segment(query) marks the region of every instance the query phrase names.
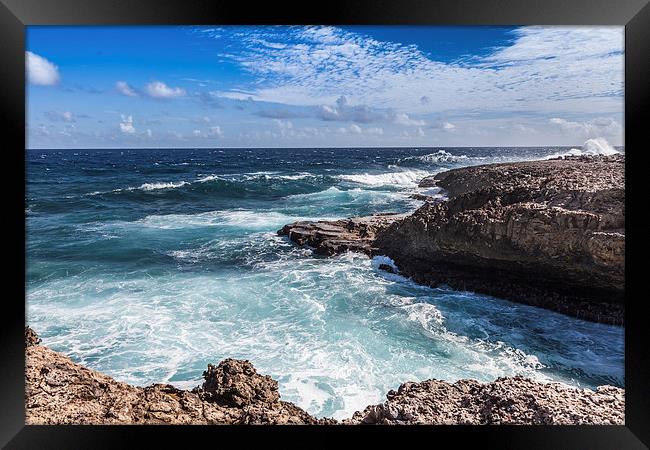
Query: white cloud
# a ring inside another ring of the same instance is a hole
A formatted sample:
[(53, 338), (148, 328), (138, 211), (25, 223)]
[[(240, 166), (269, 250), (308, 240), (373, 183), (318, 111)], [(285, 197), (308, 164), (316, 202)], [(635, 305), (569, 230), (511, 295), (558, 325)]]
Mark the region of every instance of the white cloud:
[(133, 124), (133, 120), (132, 116), (128, 115), (130, 116), (121, 115), (121, 121), (119, 125), (120, 129), (121, 132), (125, 134), (134, 134), (136, 130)]
[[(349, 104), (372, 106), (370, 110), (347, 111), (351, 121), (368, 124), (367, 115), (383, 108), (410, 114), (430, 114), (453, 110), (461, 112), (520, 111), (524, 110), (551, 115), (586, 111), (621, 112), (623, 107), (623, 27), (544, 26), (518, 28), (513, 33), (513, 44), (496, 50), (489, 56), (461, 62), (443, 62), (430, 59), (415, 46), (379, 41), (363, 35), (332, 27), (299, 27), (260, 31), (250, 30), (230, 36), (245, 47), (244, 51), (221, 56), (234, 60), (258, 78), (257, 88), (245, 94), (253, 99), (292, 105), (330, 105), (343, 95)], [(339, 105), (320, 107), (321, 117), (326, 120), (341, 120), (343, 115)], [(256, 43), (262, 38), (283, 45), (262, 47)], [(220, 34), (225, 38), (229, 31), (224, 29)]]
[(58, 84), (60, 80), (60, 75), (58, 69), (58, 67), (46, 59), (27, 50), (26, 55), (26, 70), (29, 83), (36, 85), (49, 86)]
[(411, 118), (408, 114), (404, 113), (399, 113), (395, 115), (394, 123), (407, 126), (421, 126), (425, 125), (425, 121), (423, 120), (416, 120)]
[(154, 98), (161, 98), (165, 99), (172, 98), (181, 97), (186, 95), (186, 91), (183, 89), (178, 87), (174, 88), (170, 87), (163, 82), (159, 81), (154, 81), (147, 84), (145, 89), (148, 95)]
[(571, 121), (564, 119), (555, 117), (550, 119), (549, 123), (557, 127), (560, 131), (577, 137), (586, 138), (594, 138), (603, 136), (614, 137), (622, 136), (623, 130), (622, 125), (612, 118), (598, 118), (588, 121), (581, 122), (579, 121)]
[(223, 136), (223, 133), (220, 127), (221, 126), (212, 126), (214, 127), (210, 127), (208, 135), (214, 137), (219, 137)]
[(223, 136), (223, 133), (220, 126), (211, 126), (207, 131), (203, 131), (198, 129), (194, 129), (192, 133), (193, 137), (206, 138), (219, 138)]
[(58, 111), (47, 111), (43, 114), (51, 121), (73, 122), (77, 121), (76, 120), (73, 113), (69, 111), (62, 112)]
[(116, 89), (122, 94), (127, 96), (136, 97), (138, 96), (138, 94), (127, 82), (123, 81), (117, 81), (116, 84)]
[(291, 129), (293, 128), (293, 124), (291, 121), (287, 121), (278, 119), (274, 119), (274, 122), (282, 129)]
[(338, 127), (338, 133), (346, 135), (362, 135), (373, 136), (371, 135), (379, 136), (384, 134), (384, 129), (380, 127), (371, 127), (363, 128), (356, 124), (351, 124), (347, 127)]

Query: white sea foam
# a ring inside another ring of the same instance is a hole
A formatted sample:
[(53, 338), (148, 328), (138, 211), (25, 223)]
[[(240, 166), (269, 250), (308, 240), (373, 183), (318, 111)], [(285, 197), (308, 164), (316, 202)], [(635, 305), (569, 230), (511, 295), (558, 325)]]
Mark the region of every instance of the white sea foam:
[(411, 156), (400, 159), (400, 161), (414, 160), (418, 160), (422, 162), (429, 163), (453, 163), (469, 159), (467, 155), (454, 155), (444, 150), (438, 150), (437, 152), (418, 156)]
[(543, 159), (554, 159), (560, 157), (591, 155), (603, 155), (608, 156), (621, 153), (619, 151), (612, 147), (606, 139), (600, 137), (598, 138), (588, 139), (583, 145), (581, 149), (573, 148), (567, 152), (561, 153), (556, 153), (548, 156)]
[(194, 214), (180, 214), (154, 215), (148, 216), (135, 222), (138, 225), (148, 227), (164, 229), (181, 229), (189, 227), (230, 226), (246, 229), (253, 229), (275, 227), (279, 227), (285, 224), (298, 220), (309, 220), (273, 211), (265, 211), (246, 210), (243, 209), (239, 210), (226, 210), (212, 211)]
[[(213, 255), (226, 255), (245, 247), (258, 251), (267, 242), (276, 258), (262, 260), (254, 269), (236, 272), (174, 272), (151, 276), (144, 272), (123, 274), (91, 273), (49, 280), (29, 288), (27, 301), (29, 322), (49, 346), (70, 355), (73, 359), (124, 381), (140, 385), (163, 381), (187, 388), (200, 384), (205, 365), (230, 357), (250, 360), (260, 372), (278, 379), (282, 399), (294, 402), (316, 416), (348, 417), (365, 406), (383, 401), (388, 390), (397, 388), (401, 382), (437, 378), (452, 382), (465, 377), (488, 382), (499, 376), (522, 374), (543, 381), (572, 381), (543, 371), (549, 361), (591, 372), (622, 376), (622, 336), (616, 327), (588, 323), (524, 305), (514, 305), (482, 296), (437, 289), (377, 277), (372, 266), (390, 259), (379, 257), (372, 261), (353, 253), (327, 259), (305, 256), (297, 257), (279, 251), (273, 246), (289, 244), (261, 233), (237, 239), (232, 248), (214, 247)], [(533, 321), (535, 333), (531, 329), (524, 321)]]
[(375, 187), (384, 186), (411, 187), (415, 187), (421, 179), (430, 174), (429, 172), (418, 170), (406, 170), (404, 171), (374, 174), (365, 173), (361, 174), (352, 174), (340, 175), (339, 179), (346, 181)]
[(184, 180), (179, 182), (167, 182), (149, 183), (145, 183), (137, 188), (146, 191), (150, 191), (162, 189), (171, 189), (190, 184)]

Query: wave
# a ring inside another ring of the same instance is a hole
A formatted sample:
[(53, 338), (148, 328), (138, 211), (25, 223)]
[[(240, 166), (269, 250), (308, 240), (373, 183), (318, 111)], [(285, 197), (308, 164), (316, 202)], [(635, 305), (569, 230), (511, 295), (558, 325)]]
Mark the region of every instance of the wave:
[(589, 139), (583, 143), (582, 149), (573, 148), (564, 153), (556, 153), (543, 158), (546, 159), (553, 159), (561, 157), (574, 156), (591, 156), (600, 155), (609, 156), (621, 153), (613, 147), (605, 138), (600, 137), (598, 138)]
[(178, 196), (190, 193), (219, 193), (237, 196), (253, 193), (265, 195), (290, 195), (296, 193), (304, 193), (331, 182), (332, 178), (326, 175), (319, 175), (303, 172), (284, 174), (277, 172), (255, 172), (253, 173), (214, 175), (202, 175), (191, 181), (186, 180), (170, 181), (160, 181), (144, 183), (139, 186), (132, 186), (103, 191), (94, 191), (82, 195), (87, 196), (92, 196), (112, 194), (145, 192), (146, 193), (163, 190), (168, 191), (178, 191)]
[(183, 229), (191, 227), (229, 226), (254, 229), (265, 228), (276, 228), (288, 223), (300, 220), (308, 220), (313, 219), (291, 216), (279, 212), (267, 211), (243, 210), (233, 210), (213, 211), (195, 214), (181, 214), (151, 215), (139, 220), (134, 223), (140, 226), (163, 229)]
[(172, 189), (184, 186), (189, 184), (189, 182), (181, 181), (176, 183), (172, 182), (147, 183), (143, 184), (136, 189), (147, 191), (162, 189)]
[(429, 172), (422, 170), (406, 170), (408, 171), (391, 172), (387, 173), (373, 174), (366, 173), (360, 174), (350, 174), (337, 176), (341, 180), (375, 187), (384, 186), (416, 187), (421, 179), (431, 174)]
[(454, 163), (469, 159), (468, 155), (454, 155), (444, 150), (440, 150), (436, 152), (424, 155), (416, 156), (412, 156), (401, 158), (397, 161), (400, 162), (412, 160), (415, 160), (426, 163)]

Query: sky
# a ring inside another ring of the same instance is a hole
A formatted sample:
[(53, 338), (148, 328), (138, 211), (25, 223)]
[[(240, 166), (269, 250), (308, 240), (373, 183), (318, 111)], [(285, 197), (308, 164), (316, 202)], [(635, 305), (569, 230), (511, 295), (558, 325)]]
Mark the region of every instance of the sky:
[(603, 137), (613, 145), (624, 145), (624, 27), (618, 27), (354, 26), (333, 27), (327, 26), (152, 26), (90, 27), (28, 26), (26, 48), (27, 148), (276, 147), (307, 147), (578, 146), (590, 138)]

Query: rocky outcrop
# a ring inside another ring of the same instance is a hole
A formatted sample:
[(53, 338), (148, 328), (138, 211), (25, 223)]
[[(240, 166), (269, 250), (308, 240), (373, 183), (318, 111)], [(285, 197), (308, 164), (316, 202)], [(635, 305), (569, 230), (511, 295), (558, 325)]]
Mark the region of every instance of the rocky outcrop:
[(300, 221), (286, 225), (278, 231), (278, 235), (286, 235), (291, 240), (300, 245), (306, 245), (314, 248), (314, 253), (331, 256), (349, 251), (361, 252), (368, 254), (372, 252), (376, 234), (396, 220), (405, 217), (401, 214), (386, 213), (363, 217), (358, 217), (333, 221)]
[(550, 160), (486, 165), (450, 170), (422, 180), (419, 187), (441, 187), (448, 197), (447, 201), (428, 201), (410, 216), (391, 216), (367, 233), (357, 232), (356, 223), (365, 223), (369, 218), (355, 218), (333, 222), (301, 222), (285, 226), (281, 232), (299, 244), (311, 245), (319, 253), (330, 255), (351, 250), (373, 255), (384, 255), (393, 259), (402, 274), (420, 283), (434, 286), (445, 284), (457, 289), (470, 290), (549, 309), (588, 320), (622, 325), (624, 320), (625, 194), (624, 155), (571, 157)]
[(110, 377), (77, 364), (67, 357), (38, 344), (38, 338), (31, 329), (26, 328), (26, 424), (322, 424), (335, 423), (330, 419), (316, 419), (294, 404), (279, 400), (278, 385), (272, 378), (258, 374), (250, 362), (231, 359), (224, 360), (217, 366), (209, 365), (204, 375), (205, 383), (191, 391), (183, 390), (167, 384), (155, 384), (142, 388), (119, 382)]
[(412, 214), (381, 231), (373, 244), (376, 252), (392, 257), (402, 273), (415, 281), (433, 286), (445, 284), (455, 288), (471, 290), (550, 309), (582, 318), (606, 323), (623, 324), (624, 263), (625, 249), (625, 218), (624, 155), (583, 157), (479, 166), (451, 170), (423, 180), (422, 185), (442, 187), (450, 197), (447, 202), (427, 203)]
[(570, 388), (556, 383), (544, 384), (518, 376), (509, 378), (500, 378), (490, 383), (481, 383), (471, 380), (461, 380), (452, 384), (443, 381), (431, 380), (418, 383), (403, 383), (398, 390), (387, 393), (387, 401), (382, 404), (369, 406), (343, 423), (349, 424), (430, 424), (439, 425), (461, 424), (486, 425), (509, 424), (554, 425), (579, 424), (624, 424), (624, 389), (603, 385), (595, 391)]
[[(292, 403), (281, 401), (277, 382), (268, 376), (259, 375), (249, 361), (227, 359), (215, 366), (210, 364), (204, 374), (204, 384), (190, 391), (179, 389), (167, 384), (155, 384), (142, 388), (119, 382), (101, 373), (85, 368), (66, 357), (39, 344), (40, 338), (26, 326), (26, 424), (337, 424), (335, 419), (317, 419)], [(601, 385), (596, 391), (575, 389), (556, 384), (543, 384), (521, 377), (511, 377), (484, 384), (471, 380), (462, 380), (452, 384), (436, 380), (404, 383), (395, 391), (389, 391), (385, 404), (369, 406), (341, 423), (347, 424), (624, 424), (624, 389)]]

